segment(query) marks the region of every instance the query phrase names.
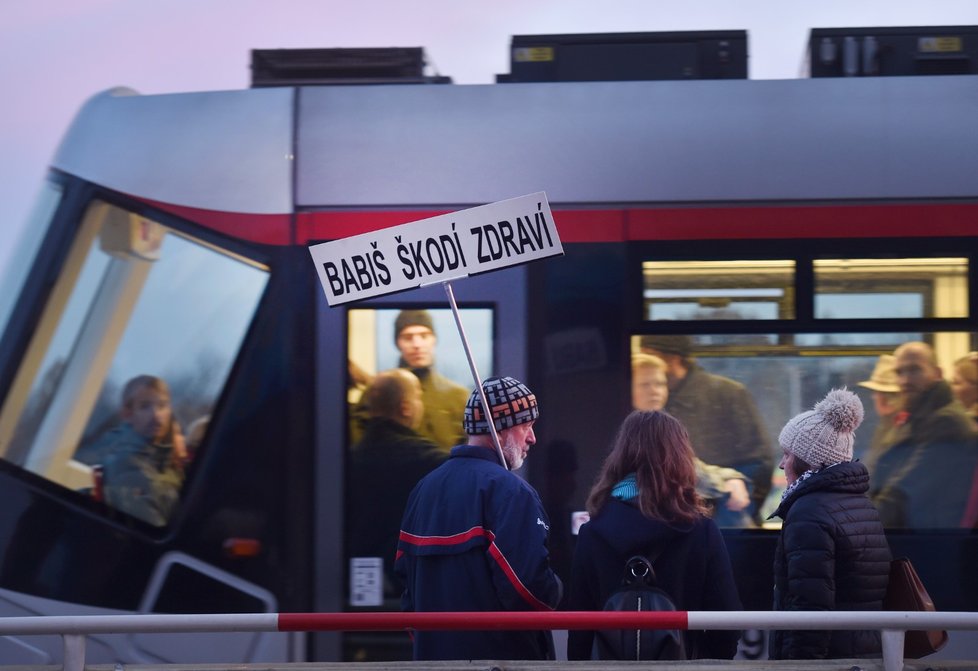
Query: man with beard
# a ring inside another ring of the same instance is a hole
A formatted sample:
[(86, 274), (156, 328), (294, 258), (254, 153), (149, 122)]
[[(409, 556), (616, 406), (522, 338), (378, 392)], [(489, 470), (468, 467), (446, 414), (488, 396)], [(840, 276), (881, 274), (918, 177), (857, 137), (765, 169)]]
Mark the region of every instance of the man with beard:
[[(465, 407), (463, 425), (468, 438), (467, 444), (454, 447), (448, 460), (419, 482), (410, 495), (402, 522), (395, 571), (406, 586), (402, 599), (402, 610), (416, 612), (553, 610), (561, 600), (562, 583), (550, 567), (548, 548), (549, 521), (537, 492), (527, 482), (512, 472), (519, 469), (536, 440), (533, 427), (539, 413), (536, 397), (524, 384), (511, 377), (486, 378), (482, 386), (493, 418), (505, 464), (501, 463), (483, 409), (478, 388), (472, 392)], [(415, 660), (526, 659), (555, 659), (551, 631), (490, 631), (418, 631), (413, 635)]]
[(870, 495), (885, 526), (909, 528), (955, 528), (962, 524), (972, 480), (978, 458), (978, 449), (973, 421), (955, 398), (938, 365), (933, 349), (926, 342), (914, 341), (899, 346), (894, 353), (896, 374), (907, 415), (898, 422), (882, 444), (874, 462), (867, 464), (871, 474)]

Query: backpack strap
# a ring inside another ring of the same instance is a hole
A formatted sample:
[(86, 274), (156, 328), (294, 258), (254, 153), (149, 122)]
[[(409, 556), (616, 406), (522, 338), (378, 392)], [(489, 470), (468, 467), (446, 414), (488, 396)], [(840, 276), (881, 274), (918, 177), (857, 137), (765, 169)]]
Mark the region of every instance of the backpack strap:
[(664, 549), (662, 546), (643, 556), (639, 555), (631, 558), (627, 563), (627, 572), (630, 572), (633, 579), (641, 581), (650, 586), (658, 586), (658, 580), (654, 565), (656, 561), (662, 553)]

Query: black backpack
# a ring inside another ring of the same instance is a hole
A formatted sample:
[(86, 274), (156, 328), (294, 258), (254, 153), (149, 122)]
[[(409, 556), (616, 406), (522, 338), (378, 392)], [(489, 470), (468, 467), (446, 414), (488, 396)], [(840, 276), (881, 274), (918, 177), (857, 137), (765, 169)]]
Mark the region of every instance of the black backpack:
[[(592, 651), (592, 659), (607, 660), (687, 660), (686, 647), (683, 632), (679, 630), (662, 630), (641, 629), (637, 630), (596, 630)], [(636, 555), (626, 562), (621, 585), (608, 598), (604, 607), (604, 611), (677, 611), (676, 607), (670, 596), (656, 585), (656, 578), (652, 563), (657, 555), (650, 559)]]

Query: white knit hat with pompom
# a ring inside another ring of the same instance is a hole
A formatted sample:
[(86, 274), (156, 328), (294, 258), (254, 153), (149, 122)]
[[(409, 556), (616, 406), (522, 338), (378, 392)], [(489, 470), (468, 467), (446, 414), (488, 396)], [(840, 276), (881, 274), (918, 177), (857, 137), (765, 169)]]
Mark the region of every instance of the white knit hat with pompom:
[(857, 395), (843, 388), (830, 391), (823, 400), (817, 403), (812, 410), (801, 413), (787, 422), (779, 436), (779, 442), (782, 448), (798, 457), (816, 469), (832, 464), (851, 461), (853, 455), (854, 431), (862, 422), (864, 415), (863, 405)]

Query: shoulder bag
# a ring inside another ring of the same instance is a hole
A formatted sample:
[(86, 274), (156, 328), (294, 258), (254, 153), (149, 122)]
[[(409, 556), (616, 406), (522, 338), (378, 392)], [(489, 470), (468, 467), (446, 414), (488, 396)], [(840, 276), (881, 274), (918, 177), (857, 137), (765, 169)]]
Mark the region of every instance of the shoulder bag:
[[(888, 589), (884, 601), (884, 609), (891, 611), (936, 611), (934, 603), (908, 558), (898, 558), (891, 561)], [(918, 659), (940, 650), (948, 642), (948, 634), (946, 630), (931, 630), (927, 631), (907, 631), (905, 635), (904, 658)]]

